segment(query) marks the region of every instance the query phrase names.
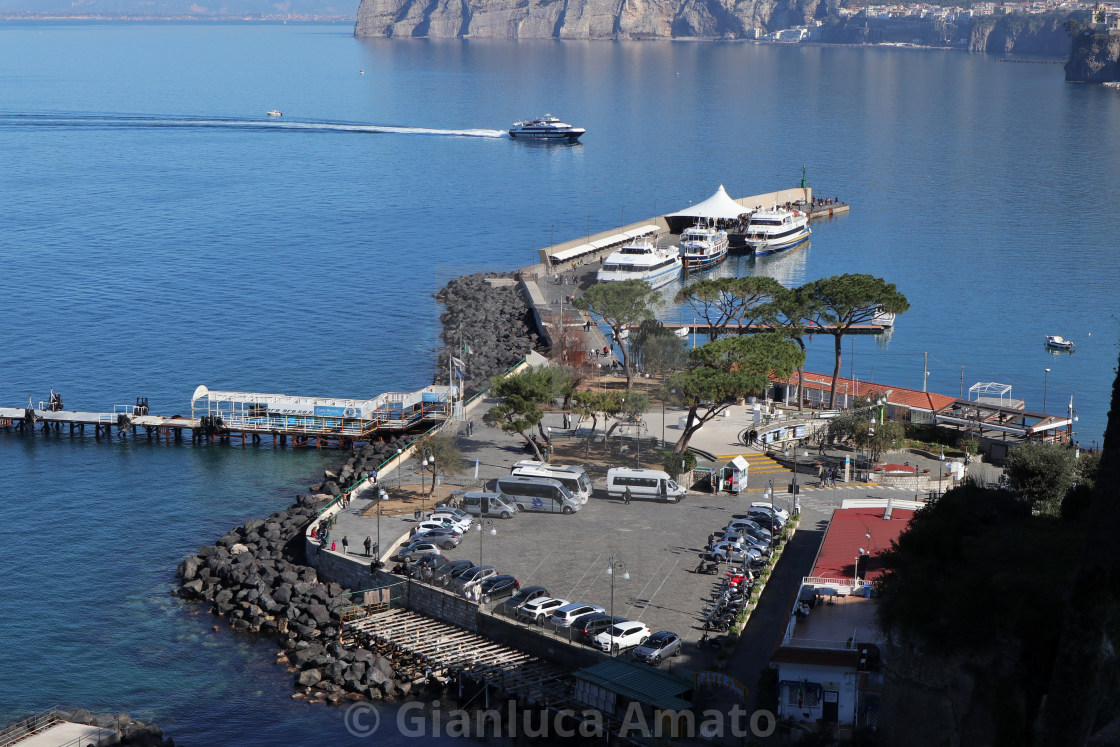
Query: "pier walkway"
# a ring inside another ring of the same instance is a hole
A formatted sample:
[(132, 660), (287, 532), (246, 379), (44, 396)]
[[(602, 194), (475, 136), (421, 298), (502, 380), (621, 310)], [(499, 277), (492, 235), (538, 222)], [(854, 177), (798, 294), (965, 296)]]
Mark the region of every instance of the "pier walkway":
[(210, 390), (200, 385), (191, 397), (191, 416), (150, 414), (147, 398), (138, 398), (136, 405), (115, 405), (111, 412), (63, 410), (60, 396), (52, 390), (49, 400), (25, 407), (0, 407), (0, 429), (26, 431), (40, 428), (45, 432), (67, 428), (70, 434), (84, 434), (88, 425), (96, 437), (111, 436), (115, 430), (119, 438), (143, 429), (148, 438), (182, 440), (185, 431), (189, 431), (192, 442), (215, 441), (235, 441), (259, 443), (266, 437), (285, 446), (290, 438), (293, 446), (353, 448), (357, 444), (385, 436), (413, 431), (454, 416), (462, 408), (458, 387), (430, 386), (415, 392), (389, 392), (370, 399), (344, 399)]

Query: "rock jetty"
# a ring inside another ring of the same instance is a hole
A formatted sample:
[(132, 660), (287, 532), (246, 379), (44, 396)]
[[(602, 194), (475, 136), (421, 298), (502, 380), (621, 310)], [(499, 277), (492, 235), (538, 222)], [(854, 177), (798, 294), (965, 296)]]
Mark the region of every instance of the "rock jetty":
[[(435, 296), (447, 308), (440, 317), (443, 324), (442, 336), (448, 348), (452, 351), (466, 363), (464, 382), (468, 397), (485, 389), (491, 376), (503, 373), (525, 356), (526, 352), (539, 347), (532, 310), (512, 273), (478, 273), (453, 279)], [(448, 368), (448, 351), (438, 357), (436, 381), (446, 380)]]
[(369, 473), (405, 445), (404, 440), (368, 445), (347, 459), (339, 469), (325, 472), (323, 481), (312, 486), (310, 494), (297, 496), (295, 504), (264, 519), (251, 519), (179, 563), (177, 571), (180, 579), (179, 597), (206, 603), (213, 614), (227, 618), (234, 630), (265, 634), (278, 639), (281, 648), (275, 661), (291, 670), (296, 688), (294, 697), (316, 702), (340, 703), (346, 700), (398, 698), (415, 692), (414, 662), (403, 668), (390, 656), (379, 656), (367, 650), (346, 649), (340, 641), (341, 611), (353, 602), (350, 595), (340, 584), (320, 582), (316, 569), (304, 559), (302, 535), (321, 509), (338, 494)]

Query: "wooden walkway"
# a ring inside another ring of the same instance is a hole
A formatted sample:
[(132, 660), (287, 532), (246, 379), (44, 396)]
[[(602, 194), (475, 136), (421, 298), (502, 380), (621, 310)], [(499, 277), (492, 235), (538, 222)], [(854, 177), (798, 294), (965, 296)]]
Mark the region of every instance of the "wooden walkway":
[(537, 703), (553, 703), (570, 689), (570, 672), (561, 666), (497, 643), (485, 637), (411, 611), (390, 608), (343, 624), (344, 630), (351, 638), (363, 633), (381, 643), (394, 645), (428, 661), (432, 667), (464, 672), (472, 677), (500, 687), (507, 692)]
[[(776, 331), (780, 328), (771, 325), (763, 325), (757, 324), (745, 325), (735, 324), (719, 325), (718, 330), (722, 333), (755, 333)], [(881, 334), (887, 331), (890, 327), (882, 324), (865, 324), (861, 325), (854, 325), (847, 329), (845, 334)], [(684, 330), (706, 334), (711, 326), (703, 323), (663, 323), (664, 328), (672, 330)], [(805, 326), (806, 335), (831, 333), (837, 328), (832, 325), (826, 326)], [(638, 329), (640, 325), (630, 325), (630, 329)]]

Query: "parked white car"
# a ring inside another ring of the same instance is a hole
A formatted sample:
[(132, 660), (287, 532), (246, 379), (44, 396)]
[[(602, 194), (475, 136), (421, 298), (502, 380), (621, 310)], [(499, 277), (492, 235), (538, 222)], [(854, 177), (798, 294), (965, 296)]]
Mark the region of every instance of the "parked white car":
[(606, 612), (604, 608), (597, 605), (593, 605), (581, 603), (571, 603), (555, 610), (551, 617), (552, 623), (557, 627), (570, 627), (576, 620), (587, 615)]
[(557, 609), (571, 603), (567, 600), (548, 597), (538, 598), (526, 603), (517, 610), (517, 615), (520, 619), (530, 622), (541, 624)]
[(640, 645), (645, 642), (651, 633), (650, 629), (643, 623), (636, 621), (629, 621), (614, 625), (592, 639), (592, 644), (596, 649), (613, 653)]
[(454, 529), (461, 534), (466, 532), (470, 525), (466, 525), (462, 522), (453, 520), (449, 517), (438, 517), (422, 521), (413, 528), (413, 534), (417, 534), (421, 532), (433, 529), (448, 528)]
[(434, 511), (428, 515), (427, 520), (436, 521), (449, 521), (461, 528), (464, 532), (473, 525), (474, 517), (457, 509), (449, 508), (441, 508)]

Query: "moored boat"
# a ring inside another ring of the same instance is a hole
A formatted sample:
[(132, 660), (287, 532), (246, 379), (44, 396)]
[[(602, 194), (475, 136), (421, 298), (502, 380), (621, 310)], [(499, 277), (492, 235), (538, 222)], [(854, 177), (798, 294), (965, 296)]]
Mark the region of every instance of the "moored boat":
[(597, 274), (597, 282), (615, 282), (636, 279), (643, 279), (655, 290), (677, 279), (681, 274), (683, 263), (678, 249), (674, 246), (660, 248), (648, 239), (638, 239), (610, 254)]
[(583, 128), (576, 128), (567, 123), (561, 121), (550, 113), (542, 117), (530, 120), (515, 122), (508, 132), (510, 137), (516, 139), (530, 139), (575, 142), (587, 131)]
[(1046, 346), (1053, 349), (1073, 351), (1075, 347), (1074, 342), (1066, 340), (1061, 335), (1046, 335)]
[(682, 232), (679, 248), (685, 268), (689, 271), (694, 271), (714, 266), (722, 262), (727, 257), (729, 244), (727, 233), (720, 229), (703, 225), (698, 225), (686, 229)]
[(757, 255), (770, 254), (792, 248), (807, 240), (811, 233), (808, 225), (809, 217), (804, 211), (775, 207), (771, 209), (757, 211), (751, 215), (744, 234), (744, 244)]
[(282, 116), (282, 111), (274, 109), (267, 112), (267, 116), (271, 118), (278, 118)]

